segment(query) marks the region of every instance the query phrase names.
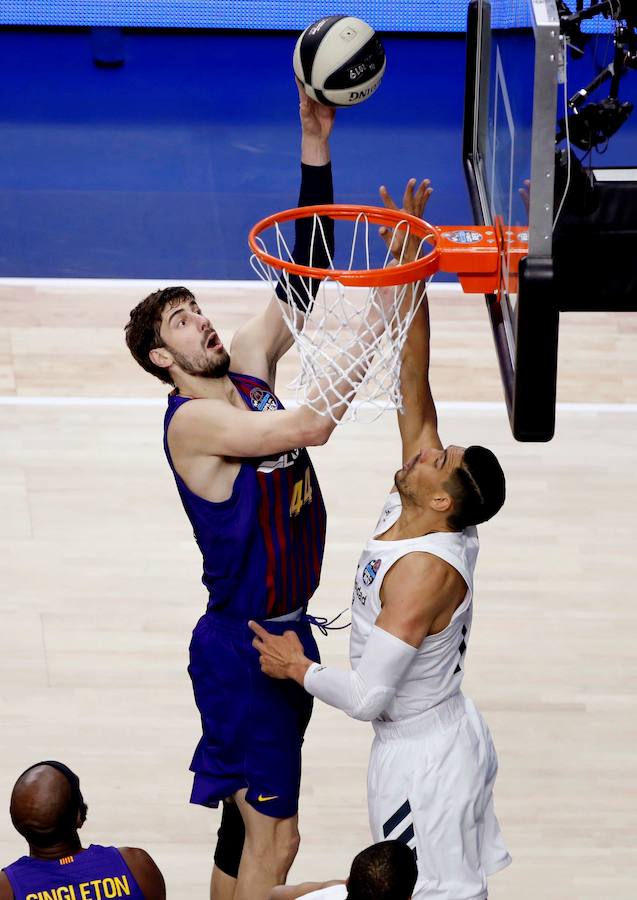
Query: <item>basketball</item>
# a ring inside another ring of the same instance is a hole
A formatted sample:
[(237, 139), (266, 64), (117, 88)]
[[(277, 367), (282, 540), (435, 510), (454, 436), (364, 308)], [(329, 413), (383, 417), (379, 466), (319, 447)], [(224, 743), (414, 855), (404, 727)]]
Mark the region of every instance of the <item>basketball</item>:
[(355, 105), (369, 98), (377, 89), (382, 79), (386, 66), (385, 52), (380, 40), (371, 26), (358, 18), (342, 15), (334, 15), (320, 19), (305, 29), (296, 43), (293, 60), (295, 74), (302, 83), (307, 94), (313, 99), (324, 105), (340, 107)]

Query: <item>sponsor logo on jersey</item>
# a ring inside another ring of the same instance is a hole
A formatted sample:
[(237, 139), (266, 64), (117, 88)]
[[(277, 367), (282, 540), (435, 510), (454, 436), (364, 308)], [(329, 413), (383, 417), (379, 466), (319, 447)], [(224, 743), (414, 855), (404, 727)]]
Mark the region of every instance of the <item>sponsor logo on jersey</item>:
[(387, 505), (383, 510), (380, 518), (379, 523), (380, 524), (387, 520), (392, 513), (394, 511), (395, 507), (391, 505)]
[(381, 559), (376, 559), (370, 561), (365, 567), (362, 577), (363, 583), (367, 586), (371, 585), (375, 578), (381, 566)]
[(300, 449), (295, 449), (284, 453), (280, 456), (273, 459), (263, 460), (258, 467), (258, 471), (267, 474), (278, 469), (284, 469), (293, 466), (300, 454)]
[(360, 601), (362, 605), (365, 605), (367, 596), (359, 586), (356, 582), (354, 586), (353, 604), (357, 598)]
[(270, 410), (275, 410), (279, 408), (276, 400), (272, 393), (259, 387), (255, 387), (250, 390), (250, 398), (252, 405), (256, 410), (261, 411), (265, 409)]

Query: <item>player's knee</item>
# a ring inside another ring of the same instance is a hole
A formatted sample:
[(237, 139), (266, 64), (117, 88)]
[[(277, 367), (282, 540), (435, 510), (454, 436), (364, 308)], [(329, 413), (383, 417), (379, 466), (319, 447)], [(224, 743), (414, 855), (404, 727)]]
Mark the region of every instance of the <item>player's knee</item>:
[(260, 864), (265, 868), (271, 869), (280, 877), (284, 877), (295, 859), (300, 843), (300, 836), (296, 823), (283, 820), (276, 823), (274, 829), (268, 834), (250, 835), (248, 841), (250, 848), (250, 853), (253, 858), (259, 858)]
[(273, 860), (275, 869), (277, 874), (277, 878), (284, 879), (293, 863), (298, 851), (300, 842), (300, 837), (297, 830), (293, 833), (288, 832), (277, 835), (274, 843), (273, 852)]
[(284, 833), (277, 836), (277, 856), (279, 861), (287, 870), (292, 864), (298, 852), (300, 844), (300, 835), (297, 827), (285, 829)]

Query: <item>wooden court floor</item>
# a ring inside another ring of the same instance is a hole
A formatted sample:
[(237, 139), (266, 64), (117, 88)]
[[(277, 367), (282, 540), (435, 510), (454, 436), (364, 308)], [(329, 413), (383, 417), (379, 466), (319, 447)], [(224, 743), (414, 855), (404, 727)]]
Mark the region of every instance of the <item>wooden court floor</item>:
[[(164, 387), (134, 366), (121, 335), (129, 308), (158, 284), (79, 282), (0, 283), (0, 509), (0, 865), (24, 852), (8, 818), (8, 794), (18, 773), (40, 758), (60, 758), (78, 771), (89, 807), (85, 841), (145, 846), (156, 857), (175, 900), (206, 897), (217, 814), (188, 804), (189, 764), (199, 727), (186, 670), (189, 633), (205, 605), (199, 558), (161, 450)], [(474, 625), (464, 686), (490, 722), (500, 760), (495, 806), (515, 863), (491, 881), (490, 900), (628, 900), (635, 897), (637, 808), (636, 520), (637, 376), (635, 370), (637, 315), (571, 315), (562, 322), (557, 437), (548, 445), (516, 444), (509, 434), (483, 301), (442, 289), (433, 293), (433, 387), (440, 404), (440, 432), (445, 443), (486, 443), (498, 453), (508, 474), (509, 498), (503, 513), (482, 529)], [(301, 809), (302, 846), (291, 879), (343, 877), (355, 852), (368, 844), (364, 776), (372, 728), (317, 703), (306, 744)], [(394, 417), (389, 413), (372, 425), (343, 425), (327, 445), (312, 452), (327, 502), (329, 529), (323, 580), (312, 605), (314, 613), (330, 615), (348, 606), (355, 563), (400, 461)], [(207, 285), (197, 293), (224, 338), (267, 298), (259, 287)], [(346, 664), (348, 635), (341, 631), (319, 641), (326, 662)], [(279, 392), (285, 397), (294, 359), (281, 366)]]

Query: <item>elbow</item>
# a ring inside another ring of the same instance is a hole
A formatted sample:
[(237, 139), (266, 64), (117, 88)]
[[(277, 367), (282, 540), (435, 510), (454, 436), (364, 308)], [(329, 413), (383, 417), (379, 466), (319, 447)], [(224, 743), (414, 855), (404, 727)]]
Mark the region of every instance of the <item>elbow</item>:
[(347, 713), (353, 718), (362, 721), (372, 721), (378, 718), (387, 708), (394, 695), (395, 691), (385, 688), (376, 688), (365, 695), (361, 696)]
[(335, 423), (327, 416), (320, 416), (320, 420), (315, 430), (312, 446), (318, 446), (326, 444), (335, 427)]
[(367, 709), (355, 709), (349, 712), (350, 717), (356, 720), (366, 722), (370, 722), (377, 718), (383, 710), (379, 710), (377, 714)]
[(357, 707), (351, 710), (349, 714), (351, 718), (361, 721), (370, 722), (378, 718), (385, 710), (385, 704), (381, 704), (377, 705), (366, 705), (361, 707)]

